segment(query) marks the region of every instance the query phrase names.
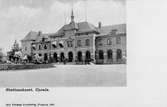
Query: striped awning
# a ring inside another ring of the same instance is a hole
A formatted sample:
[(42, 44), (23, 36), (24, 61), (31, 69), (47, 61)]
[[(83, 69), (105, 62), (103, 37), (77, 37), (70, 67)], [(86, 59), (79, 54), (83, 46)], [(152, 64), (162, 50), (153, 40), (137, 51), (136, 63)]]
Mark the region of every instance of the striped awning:
[(34, 45), (33, 43), (32, 47), (36, 47), (35, 43)]
[(55, 42), (52, 42), (52, 45), (57, 45), (57, 41), (53, 41)]
[(62, 41), (58, 41), (60, 42), (58, 43), (63, 45), (65, 43)]
[(59, 41), (59, 45), (62, 49), (64, 46), (64, 42), (63, 41)]

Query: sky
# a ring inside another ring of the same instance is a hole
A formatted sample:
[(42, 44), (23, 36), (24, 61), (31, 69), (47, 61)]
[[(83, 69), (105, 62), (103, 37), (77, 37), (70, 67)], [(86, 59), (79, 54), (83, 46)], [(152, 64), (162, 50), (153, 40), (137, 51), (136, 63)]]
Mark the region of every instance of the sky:
[(115, 24), (126, 23), (126, 13), (125, 0), (0, 0), (0, 48), (2, 48), (4, 52), (8, 52), (16, 39), (18, 42), (25, 37), (28, 32), (33, 31), (42, 31), (42, 33), (54, 33), (61, 27), (65, 24), (68, 24), (70, 21), (70, 16), (72, 8), (73, 7), (75, 19), (76, 22), (81, 22), (86, 20), (91, 23), (97, 26), (99, 21), (102, 22), (102, 26), (107, 25), (111, 25)]

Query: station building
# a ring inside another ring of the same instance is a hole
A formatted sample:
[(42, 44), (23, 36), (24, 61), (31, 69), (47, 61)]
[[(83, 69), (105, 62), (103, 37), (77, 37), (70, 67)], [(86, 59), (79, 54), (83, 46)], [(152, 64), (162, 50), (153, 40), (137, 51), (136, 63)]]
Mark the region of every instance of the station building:
[(40, 57), (42, 57), (43, 61), (60, 62), (62, 62), (65, 58), (69, 60), (67, 61), (71, 63), (77, 62), (82, 64), (87, 60), (95, 62), (93, 63), (102, 64), (122, 63), (126, 63), (126, 24), (120, 24), (108, 26), (102, 26), (101, 22), (98, 23), (98, 26), (95, 26), (90, 23), (86, 21), (77, 23), (74, 20), (73, 10), (71, 16), (71, 20), (69, 24), (66, 24), (59, 29), (56, 33), (49, 33), (47, 34), (40, 31), (39, 32), (31, 31), (21, 40), (22, 46), (22, 51), (24, 55), (37, 55)]

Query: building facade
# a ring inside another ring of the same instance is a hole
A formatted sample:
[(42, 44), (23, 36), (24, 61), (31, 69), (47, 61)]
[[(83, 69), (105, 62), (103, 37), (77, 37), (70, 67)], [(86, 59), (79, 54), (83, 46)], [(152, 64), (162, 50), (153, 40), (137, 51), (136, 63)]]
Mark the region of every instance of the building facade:
[(42, 57), (43, 61), (59, 62), (63, 62), (64, 59), (67, 59), (68, 62), (73, 63), (78, 63), (82, 64), (87, 61), (93, 61), (94, 63), (101, 64), (123, 63), (126, 63), (126, 24), (121, 24), (109, 26), (102, 26), (100, 22), (97, 27), (95, 26), (86, 21), (77, 23), (74, 20), (74, 16), (72, 11), (71, 18), (71, 19), (70, 23), (65, 25), (61, 28), (55, 33), (45, 34), (40, 31), (38, 32), (30, 31), (26, 36), (21, 42), (22, 42), (22, 51), (24, 55), (37, 55), (40, 57)]

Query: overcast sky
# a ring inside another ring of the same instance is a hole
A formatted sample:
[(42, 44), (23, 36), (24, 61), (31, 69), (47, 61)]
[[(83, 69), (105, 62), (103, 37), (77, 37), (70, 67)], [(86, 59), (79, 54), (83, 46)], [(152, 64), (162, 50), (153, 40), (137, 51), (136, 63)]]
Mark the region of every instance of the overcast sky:
[[(15, 39), (19, 41), (24, 38), (24, 37), (29, 31), (34, 30), (32, 31), (37, 31), (41, 30), (44, 33), (53, 33), (55, 32), (62, 26), (66, 23), (69, 23), (70, 19), (71, 9), (72, 5), (72, 1), (73, 1), (74, 14), (76, 22), (85, 21), (87, 16), (87, 21), (97, 26), (98, 22), (101, 21), (103, 26), (104, 25), (108, 25), (124, 23), (126, 22), (125, 0), (87, 0), (85, 3), (85, 0), (1, 0), (0, 1), (0, 48), (3, 48), (5, 52), (6, 51), (10, 49)], [(86, 12), (87, 15), (85, 15)]]

